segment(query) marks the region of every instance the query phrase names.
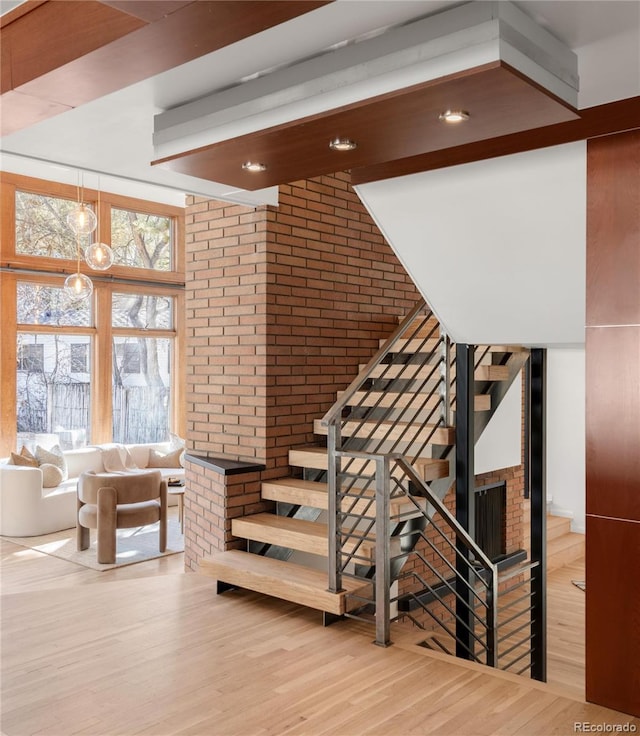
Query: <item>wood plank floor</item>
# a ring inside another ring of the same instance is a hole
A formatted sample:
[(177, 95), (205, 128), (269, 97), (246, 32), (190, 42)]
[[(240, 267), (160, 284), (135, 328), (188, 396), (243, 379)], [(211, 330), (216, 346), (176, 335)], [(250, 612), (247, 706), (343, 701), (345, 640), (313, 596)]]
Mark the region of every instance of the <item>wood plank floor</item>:
[(389, 736), (415, 734), (451, 735), (572, 734), (575, 722), (622, 724), (632, 721), (628, 716), (562, 696), (548, 687), (433, 655), (396, 646), (385, 649), (371, 645), (372, 629), (348, 620), (323, 629), (317, 612), (241, 590), (216, 597), (212, 579), (182, 572), (180, 555), (106, 572), (96, 572), (4, 542), (2, 546), (2, 732), (7, 736), (123, 736), (127, 735), (260, 736), (286, 734), (358, 736), (363, 733)]

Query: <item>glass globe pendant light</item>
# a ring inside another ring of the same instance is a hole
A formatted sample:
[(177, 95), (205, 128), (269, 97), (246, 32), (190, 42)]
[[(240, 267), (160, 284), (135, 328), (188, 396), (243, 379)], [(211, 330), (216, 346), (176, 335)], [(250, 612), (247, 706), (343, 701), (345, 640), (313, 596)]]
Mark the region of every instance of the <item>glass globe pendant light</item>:
[(93, 270), (106, 270), (110, 268), (113, 263), (113, 251), (109, 246), (103, 243), (98, 242), (91, 245), (85, 249), (85, 261)]
[[(114, 256), (113, 251), (109, 245), (101, 242), (96, 242), (85, 248), (85, 261), (92, 269), (101, 271), (109, 269), (112, 265), (114, 260)], [(97, 205), (98, 219), (100, 212), (100, 185), (98, 179), (98, 198)], [(97, 224), (97, 237), (100, 238), (99, 218)]]
[(73, 232), (77, 235), (87, 235), (93, 232), (97, 226), (97, 218), (95, 213), (83, 202), (84, 188), (84, 180), (78, 172), (77, 195), (77, 202), (76, 207), (66, 216), (67, 223)]
[(67, 217), (67, 223), (74, 233), (78, 235), (87, 235), (93, 232), (97, 226), (97, 218), (95, 214), (90, 208), (86, 206), (84, 202), (79, 201), (77, 206)]
[(65, 290), (70, 297), (77, 299), (89, 298), (93, 291), (93, 283), (89, 277), (79, 272), (76, 272), (65, 279), (64, 286)]
[(80, 235), (77, 233), (77, 272), (65, 278), (64, 287), (65, 292), (73, 299), (81, 299), (90, 297), (93, 291), (93, 284), (90, 278), (80, 272)]

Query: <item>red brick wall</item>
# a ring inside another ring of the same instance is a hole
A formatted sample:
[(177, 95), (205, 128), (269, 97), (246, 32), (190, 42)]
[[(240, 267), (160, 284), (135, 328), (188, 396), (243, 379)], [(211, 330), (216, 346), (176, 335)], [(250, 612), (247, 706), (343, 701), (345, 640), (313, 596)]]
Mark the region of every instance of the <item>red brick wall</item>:
[[(282, 186), (279, 206), (252, 208), (191, 197), (186, 214), (187, 445), (191, 453), (266, 464), (262, 479), (288, 475), (288, 449), (313, 441), (313, 420), (321, 417), (358, 373), (358, 364), (369, 360), (378, 348), (378, 340), (389, 335), (398, 324), (398, 316), (408, 311), (421, 297), (349, 184), (349, 174), (343, 173)], [(188, 566), (194, 569), (202, 555), (231, 546), (230, 519), (265, 507), (256, 496), (259, 478), (244, 483), (243, 476), (233, 476), (233, 503), (227, 478), (189, 463), (187, 470), (185, 546)]]
[(286, 470), (288, 448), (313, 441), (313, 420), (322, 416), (335, 401), (337, 391), (345, 389), (357, 374), (359, 364), (367, 362), (378, 349), (378, 340), (389, 335), (398, 324), (398, 316), (410, 310), (420, 298), (417, 290), (349, 184), (349, 175), (344, 173), (280, 187), (280, 206), (269, 210), (268, 242), (269, 264), (267, 347), (268, 368), (267, 373), (267, 462)]

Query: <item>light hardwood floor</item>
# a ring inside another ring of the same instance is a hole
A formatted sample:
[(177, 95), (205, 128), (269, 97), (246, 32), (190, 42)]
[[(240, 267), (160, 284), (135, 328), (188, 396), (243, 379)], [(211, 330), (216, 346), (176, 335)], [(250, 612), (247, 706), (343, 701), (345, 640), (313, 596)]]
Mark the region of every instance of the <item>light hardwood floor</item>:
[(372, 629), (348, 620), (323, 629), (317, 612), (241, 590), (216, 597), (213, 580), (193, 574), (181, 574), (181, 555), (105, 572), (96, 572), (2, 542), (2, 732), (8, 736), (134, 735), (259, 736), (286, 734), (338, 734), (342, 736), (426, 734), (444, 735), (572, 734), (575, 722), (627, 723), (630, 717), (561, 695), (551, 687), (483, 669), (400, 644), (386, 649), (371, 645)]

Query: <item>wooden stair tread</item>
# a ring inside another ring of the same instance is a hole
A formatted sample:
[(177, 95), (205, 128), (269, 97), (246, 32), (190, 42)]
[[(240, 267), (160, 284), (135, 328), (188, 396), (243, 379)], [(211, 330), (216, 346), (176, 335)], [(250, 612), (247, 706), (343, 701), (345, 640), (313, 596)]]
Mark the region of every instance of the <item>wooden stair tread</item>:
[(585, 555), (585, 536), (577, 533), (569, 532), (547, 542), (547, 570), (553, 570), (571, 563)]
[[(444, 339), (442, 339), (436, 334), (429, 338), (417, 336), (412, 338), (402, 338), (397, 340), (390, 352), (394, 354), (399, 353), (425, 353), (434, 351), (440, 345), (444, 346)], [(383, 347), (387, 341), (386, 337), (379, 340), (379, 347)]]
[[(259, 542), (281, 546), (322, 556), (328, 556), (328, 529), (327, 524), (321, 522), (292, 518), (266, 513), (260, 513), (249, 516), (232, 519), (232, 535)], [(370, 561), (375, 553), (373, 542), (365, 541), (360, 544), (358, 554)], [(358, 544), (358, 540), (346, 539), (343, 545), (344, 550), (349, 553), (353, 551)]]
[[(387, 389), (387, 391), (358, 391), (354, 393), (350, 401), (349, 406), (360, 406), (386, 408), (406, 409), (418, 411), (429, 411), (441, 401), (439, 395), (434, 395), (425, 402), (425, 397), (415, 393), (399, 394)], [(491, 409), (491, 396), (487, 394), (479, 394), (474, 397), (474, 411), (486, 411)], [(338, 392), (338, 398), (342, 396), (344, 392)]]
[[(428, 380), (434, 384), (440, 380), (440, 375), (438, 371), (434, 371), (433, 366), (426, 366), (407, 364), (381, 364), (375, 367), (370, 374), (372, 378), (379, 378), (384, 375), (385, 379), (392, 379), (398, 377), (417, 380)], [(505, 365), (487, 365), (476, 366), (474, 378), (478, 381), (501, 381), (508, 380), (509, 374), (509, 367)], [(367, 365), (363, 364), (358, 367), (361, 373)], [(455, 366), (451, 372), (451, 378), (455, 377)]]
[(314, 481), (309, 481), (299, 478), (287, 477), (271, 481), (263, 481), (261, 488), (261, 494), (263, 499), (313, 507), (324, 510), (328, 509), (328, 488), (326, 483)]
[(549, 515), (547, 515), (546, 522), (546, 533), (547, 543), (554, 539), (566, 534), (571, 533), (571, 521), (568, 517), (564, 517)]
[(584, 535), (576, 533), (569, 533), (547, 542), (547, 554), (549, 555), (556, 552), (570, 548), (574, 546), (584, 546), (585, 542), (585, 538)]
[[(427, 352), (434, 350), (441, 341), (440, 336), (435, 336), (426, 340), (420, 337), (414, 338), (402, 338), (398, 340), (393, 347), (392, 353), (408, 352), (406, 353)], [(483, 352), (487, 347), (489, 353), (507, 353), (526, 352), (528, 348), (518, 345), (492, 345), (488, 346), (482, 345), (478, 345), (476, 352)], [(387, 341), (386, 337), (379, 340), (379, 347), (384, 346)], [(445, 340), (442, 340), (443, 345)]]
[(201, 573), (215, 578), (220, 581), (327, 612), (339, 615), (345, 613), (345, 597), (347, 593), (354, 593), (362, 589), (362, 583), (345, 577), (342, 583), (343, 593), (330, 593), (327, 589), (327, 573), (321, 570), (317, 570), (293, 563), (253, 554), (238, 550), (228, 550), (202, 559), (198, 565)]
[[(346, 422), (341, 428), (341, 435), (347, 437), (351, 436), (358, 430), (362, 435), (376, 439), (387, 437), (392, 440), (407, 436), (407, 441), (423, 441), (433, 432), (430, 442), (434, 444), (449, 445), (455, 443), (455, 427), (437, 427), (433, 425), (415, 424), (408, 422), (397, 422), (385, 420), (379, 422), (375, 421), (357, 422), (359, 421)], [(327, 436), (328, 428), (322, 424), (322, 420), (314, 420), (314, 433)]]
[[(297, 448), (289, 450), (289, 464), (293, 466), (315, 469), (326, 470), (328, 466), (328, 456), (326, 447), (310, 446), (301, 448)], [(420, 467), (424, 480), (434, 480), (447, 477), (449, 473), (449, 460), (438, 460), (427, 458), (415, 459), (414, 464)], [(349, 470), (354, 473), (373, 472), (374, 461), (359, 459), (352, 460)]]
[[(323, 510), (328, 510), (328, 487), (326, 483), (305, 480), (291, 477), (262, 483), (262, 497), (268, 500), (283, 502), (303, 506), (309, 506)], [(375, 513), (375, 491), (364, 491), (362, 500), (351, 497), (344, 499), (343, 510), (352, 514), (365, 514), (372, 517)], [(399, 499), (391, 498), (390, 503), (390, 512), (391, 516), (403, 515), (404, 519), (419, 514), (412, 502), (406, 499)], [(417, 499), (423, 509), (426, 508), (426, 499)]]

